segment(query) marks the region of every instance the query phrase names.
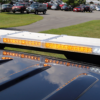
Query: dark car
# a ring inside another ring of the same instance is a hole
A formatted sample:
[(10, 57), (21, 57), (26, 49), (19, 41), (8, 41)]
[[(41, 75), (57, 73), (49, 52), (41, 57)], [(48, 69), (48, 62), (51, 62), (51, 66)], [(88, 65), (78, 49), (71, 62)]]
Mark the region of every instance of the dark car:
[(33, 13), (38, 14), (38, 12), (43, 12), (43, 14), (46, 14), (47, 8), (48, 7), (44, 4), (40, 3), (35, 3), (31, 4), (28, 8), (27, 6), (26, 11), (29, 15), (29, 13)]
[(26, 7), (29, 5), (26, 3), (19, 3), (14, 6), (12, 8), (13, 13), (18, 12), (24, 13), (25, 10), (26, 12)]
[(89, 6), (84, 6), (84, 13), (85, 11), (88, 12), (86, 11), (92, 12), (94, 10)]
[(14, 5), (8, 4), (2, 4), (2, 6), (1, 11), (4, 12), (10, 12), (12, 10), (12, 6)]

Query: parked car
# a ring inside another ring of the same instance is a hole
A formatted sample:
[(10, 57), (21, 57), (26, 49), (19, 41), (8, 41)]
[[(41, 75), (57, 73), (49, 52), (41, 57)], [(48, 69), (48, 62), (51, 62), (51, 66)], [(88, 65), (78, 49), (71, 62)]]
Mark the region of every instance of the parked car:
[(68, 8), (67, 4), (63, 4), (65, 5), (61, 6), (61, 10), (63, 10), (67, 11), (68, 9)]
[(75, 12), (83, 12), (84, 11), (84, 7), (80, 6), (76, 7), (72, 10)]
[(65, 4), (60, 4), (61, 5), (59, 5), (61, 9)]
[(46, 4), (47, 8), (47, 9), (51, 9), (52, 4), (48, 2), (46, 3), (42, 3), (45, 4)]
[(45, 4), (39, 3), (34, 3), (32, 4), (28, 7), (26, 9), (27, 14), (32, 13), (38, 14), (38, 12), (43, 12), (43, 14), (46, 14), (47, 8)]
[(12, 6), (14, 5), (8, 4), (2, 4), (2, 6), (1, 11), (4, 12), (8, 12), (12, 11)]
[(86, 6), (85, 4), (84, 9), (84, 13), (85, 11), (88, 12), (86, 11), (92, 12), (93, 10), (93, 8), (89, 6)]
[(90, 6), (94, 11), (96, 9), (96, 5), (94, 4), (90, 4)]
[(53, 4), (51, 7), (52, 10), (57, 10), (58, 8), (57, 7), (58, 5), (57, 4)]
[(97, 7), (96, 5), (96, 10), (99, 11), (100, 11), (100, 5), (98, 5)]
[(60, 10), (61, 8), (58, 3), (54, 3), (51, 7), (52, 10)]
[(26, 12), (26, 7), (28, 7), (28, 3), (19, 3), (14, 6), (12, 8), (13, 13), (18, 12), (24, 13), (25, 10)]
[(74, 10), (73, 9), (71, 6), (67, 6), (67, 4), (64, 4), (61, 8), (61, 10), (70, 11)]

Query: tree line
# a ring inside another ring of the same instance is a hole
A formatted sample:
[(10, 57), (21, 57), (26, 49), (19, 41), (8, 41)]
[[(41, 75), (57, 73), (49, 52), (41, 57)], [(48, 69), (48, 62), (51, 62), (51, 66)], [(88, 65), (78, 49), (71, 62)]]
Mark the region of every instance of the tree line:
[[(80, 5), (81, 4), (85, 4), (86, 2), (86, 0), (61, 0), (64, 2), (68, 4), (68, 5), (72, 5), (73, 7), (76, 6)], [(36, 0), (35, 1), (43, 3), (44, 2), (49, 2), (51, 0)], [(11, 2), (13, 0), (0, 0), (0, 2), (7, 3), (7, 2)], [(25, 1), (26, 0), (24, 0), (24, 1)], [(34, 0), (33, 0), (33, 1), (34, 1)]]

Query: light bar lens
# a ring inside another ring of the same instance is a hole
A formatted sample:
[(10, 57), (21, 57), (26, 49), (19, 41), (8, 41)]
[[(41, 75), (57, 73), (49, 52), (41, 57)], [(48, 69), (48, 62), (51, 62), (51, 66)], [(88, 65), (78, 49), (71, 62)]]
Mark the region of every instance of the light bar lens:
[(75, 52), (88, 53), (92, 53), (92, 48), (88, 47), (79, 46), (69, 45), (60, 44), (52, 43), (45, 43), (44, 47), (45, 45), (45, 49), (46, 48), (59, 50), (70, 51)]
[(31, 41), (27, 40), (15, 39), (7, 38), (3, 38), (3, 42), (5, 43), (14, 44), (20, 45), (31, 46), (40, 47), (41, 46), (41, 42), (39, 41)]

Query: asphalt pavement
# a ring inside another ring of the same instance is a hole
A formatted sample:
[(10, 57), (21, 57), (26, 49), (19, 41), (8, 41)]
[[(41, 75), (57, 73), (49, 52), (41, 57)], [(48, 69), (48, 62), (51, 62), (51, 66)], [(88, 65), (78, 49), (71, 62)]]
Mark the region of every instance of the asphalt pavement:
[(97, 20), (100, 19), (100, 12), (98, 11), (93, 11), (92, 13), (88, 12), (78, 12), (68, 11), (52, 10), (48, 10), (46, 14), (47, 15), (43, 15), (41, 12), (39, 15), (44, 17), (43, 20), (41, 20), (35, 23), (29, 25), (17, 27), (9, 28), (10, 29), (23, 31), (38, 32), (51, 29), (54, 29), (67, 26), (74, 25), (85, 22), (93, 20)]

